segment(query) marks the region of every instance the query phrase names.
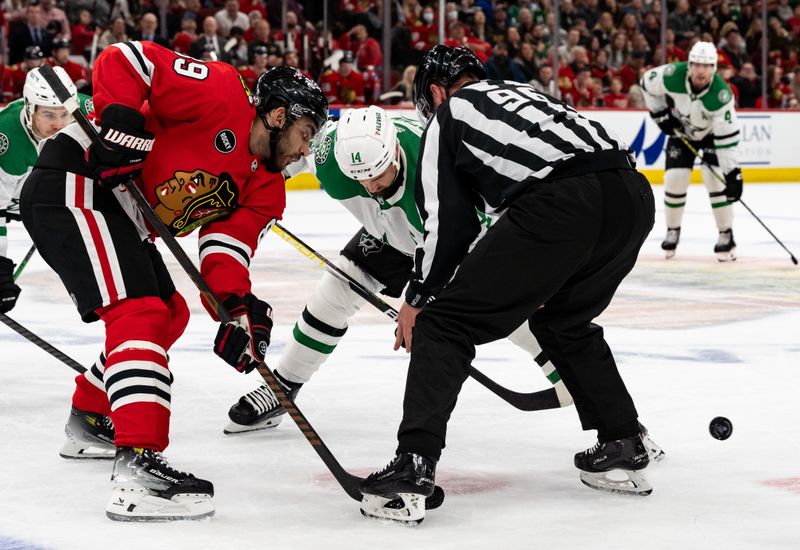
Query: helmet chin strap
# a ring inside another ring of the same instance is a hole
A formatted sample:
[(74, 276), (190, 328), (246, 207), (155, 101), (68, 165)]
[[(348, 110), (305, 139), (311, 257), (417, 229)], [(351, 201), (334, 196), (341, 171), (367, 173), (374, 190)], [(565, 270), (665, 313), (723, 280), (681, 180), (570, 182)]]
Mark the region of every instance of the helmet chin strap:
[(260, 118), (265, 127), (269, 132), (270, 136), (269, 141), (270, 153), (270, 157), (265, 163), (268, 170), (276, 173), (281, 171), (280, 167), (278, 167), (276, 162), (277, 148), (279, 134), (283, 132), (288, 127), (286, 122), (280, 127), (276, 127), (269, 124), (265, 115), (261, 115)]

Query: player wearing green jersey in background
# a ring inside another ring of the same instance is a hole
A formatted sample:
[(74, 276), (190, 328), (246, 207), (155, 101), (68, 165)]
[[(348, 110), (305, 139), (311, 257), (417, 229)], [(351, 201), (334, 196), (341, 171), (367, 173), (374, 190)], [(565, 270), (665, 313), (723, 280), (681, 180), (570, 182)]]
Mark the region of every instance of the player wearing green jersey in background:
[[(0, 312), (5, 313), (14, 307), (20, 291), (13, 279), (14, 264), (8, 257), (7, 225), (8, 220), (19, 220), (19, 197), (22, 186), (38, 158), (37, 147), (41, 141), (52, 136), (71, 122), (72, 118), (39, 73), (39, 69), (35, 68), (28, 72), (23, 90), (23, 98), (13, 101), (0, 111)], [(55, 71), (71, 93), (76, 94), (76, 87), (63, 69), (56, 66)], [(86, 111), (87, 102), (91, 101), (90, 96), (80, 96), (82, 108)]]
[(714, 250), (720, 262), (735, 260), (735, 244), (732, 231), (733, 212), (732, 203), (740, 199), (742, 191), (742, 175), (738, 163), (738, 145), (740, 138), (740, 128), (734, 106), (734, 96), (722, 77), (716, 74), (718, 54), (715, 46), (707, 42), (696, 42), (690, 51), (688, 61), (664, 65), (645, 72), (640, 84), (644, 92), (644, 98), (654, 120), (667, 136), (664, 184), (667, 233), (662, 245), (667, 258), (674, 256), (679, 239), (688, 186), (695, 156), (680, 138), (685, 137), (696, 150), (701, 150), (705, 160), (725, 177), (724, 185), (705, 165), (701, 167), (702, 179), (709, 193), (713, 213), (720, 236)]
[[(415, 202), (417, 162), (423, 128), (417, 120), (406, 118), (391, 118), (381, 107), (372, 107), (345, 111), (338, 122), (330, 123), (325, 138), (315, 154), (316, 173), (326, 193), (347, 208), (363, 226), (342, 250), (336, 265), (371, 291), (398, 298), (411, 277), (414, 250), (422, 240), (423, 223)], [(364, 304), (364, 300), (339, 279), (326, 272), (322, 277), (293, 330), (293, 337), (289, 342), (274, 373), (293, 400), (301, 387), (330, 355), (347, 330), (349, 318)], [(278, 426), (285, 411), (267, 385), (262, 386), (242, 397), (229, 410), (230, 423), (225, 429), (225, 433), (239, 433)], [(529, 353), (554, 385), (561, 406), (572, 405), (572, 399), (552, 364), (546, 357), (526, 323), (509, 336), (510, 340)], [(642, 429), (642, 436), (652, 459), (661, 459), (663, 452)], [(483, 225), (478, 241), (495, 219), (480, 212), (476, 212)]]

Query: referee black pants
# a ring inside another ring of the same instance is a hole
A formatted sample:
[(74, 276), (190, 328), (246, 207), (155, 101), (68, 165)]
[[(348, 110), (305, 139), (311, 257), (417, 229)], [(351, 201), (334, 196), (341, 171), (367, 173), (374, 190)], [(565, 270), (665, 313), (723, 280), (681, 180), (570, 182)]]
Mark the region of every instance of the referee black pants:
[(475, 353), (475, 346), (503, 338), (527, 320), (542, 348), (553, 363), (573, 397), (584, 429), (597, 429), (600, 440), (622, 438), (638, 433), (637, 411), (620, 376), (601, 327), (591, 322), (608, 306), (619, 284), (635, 264), (640, 248), (653, 226), (655, 208), (650, 184), (635, 170), (614, 169), (533, 184), (528, 191), (516, 198), (507, 211), (464, 260), (451, 283), (417, 316), (403, 406), (404, 412), (398, 434), (399, 452), (414, 452), (438, 459), (445, 444), (446, 426)]

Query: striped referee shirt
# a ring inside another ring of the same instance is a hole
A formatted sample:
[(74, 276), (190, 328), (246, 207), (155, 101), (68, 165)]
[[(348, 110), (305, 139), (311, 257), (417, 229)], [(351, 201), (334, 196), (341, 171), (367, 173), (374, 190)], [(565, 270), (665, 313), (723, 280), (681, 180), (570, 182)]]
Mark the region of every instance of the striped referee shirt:
[(438, 109), (423, 135), (416, 182), (416, 200), (424, 225), (424, 241), (415, 251), (415, 271), (406, 294), (406, 302), (420, 308), (448, 283), (481, 230), (476, 210), (489, 214), (500, 213), (528, 186), (545, 179), (566, 162), (578, 156), (603, 151), (628, 151), (625, 143), (598, 123), (584, 118), (567, 105), (522, 83), (486, 80), (463, 86)]

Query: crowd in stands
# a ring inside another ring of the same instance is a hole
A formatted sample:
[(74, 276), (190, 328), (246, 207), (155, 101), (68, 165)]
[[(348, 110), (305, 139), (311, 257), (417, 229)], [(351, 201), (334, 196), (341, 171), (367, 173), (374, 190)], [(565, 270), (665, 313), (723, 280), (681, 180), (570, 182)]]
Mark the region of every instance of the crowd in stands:
[[(714, 43), (719, 50), (718, 73), (730, 84), (740, 108), (762, 108), (761, 81), (767, 79), (767, 108), (800, 109), (800, 71), (797, 54), (800, 44), (800, 0), (767, 0), (768, 18), (762, 21), (760, 2), (721, 0), (560, 0), (558, 48), (554, 48), (552, 0), (463, 0), (448, 3), (440, 15), (437, 0), (329, 0), (329, 29), (323, 31), (323, 0), (289, 0), (284, 24), (281, 0), (1, 0), (4, 62), (0, 76), (4, 102), (20, 97), (26, 72), (44, 62), (64, 67), (82, 91), (91, 92), (91, 67), (98, 53), (115, 42), (145, 39), (199, 59), (223, 61), (236, 66), (248, 86), (265, 70), (281, 64), (297, 67), (319, 82), (332, 104), (394, 103), (409, 106), (415, 67), (425, 52), (439, 42), (439, 18), (444, 17), (445, 44), (467, 46), (481, 59), (490, 78), (528, 82), (576, 107), (641, 108), (645, 105), (637, 82), (646, 69), (661, 63), (661, 9), (666, 6), (668, 17), (665, 54), (667, 62), (686, 61), (688, 51), (697, 39)], [(383, 9), (391, 9), (391, 73), (383, 79)], [(761, 75), (762, 33), (768, 34), (768, 68)]]

